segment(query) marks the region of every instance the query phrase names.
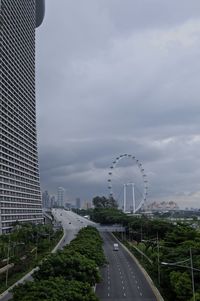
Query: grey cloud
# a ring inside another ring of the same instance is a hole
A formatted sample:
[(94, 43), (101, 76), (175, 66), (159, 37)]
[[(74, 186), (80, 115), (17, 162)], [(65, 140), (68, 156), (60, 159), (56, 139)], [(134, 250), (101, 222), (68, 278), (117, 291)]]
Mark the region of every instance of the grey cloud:
[(107, 170), (114, 158), (122, 153), (132, 153), (142, 161), (150, 183), (150, 199), (165, 197), (166, 198), (178, 197), (180, 202), (182, 196), (185, 205), (185, 195), (190, 196), (199, 191), (199, 138), (200, 125), (199, 120), (200, 106), (199, 97), (200, 93), (199, 82), (200, 59), (199, 55), (200, 39), (200, 2), (195, 0), (189, 2), (185, 0), (170, 1), (148, 0), (127, 0), (125, 5), (123, 0), (101, 0), (69, 1), (59, 0), (59, 10), (55, 1), (48, 1), (46, 9), (45, 23), (37, 30), (37, 100), (39, 149), (42, 188), (55, 192), (58, 186), (66, 187), (71, 198), (78, 196), (86, 198), (99, 194), (107, 193)]

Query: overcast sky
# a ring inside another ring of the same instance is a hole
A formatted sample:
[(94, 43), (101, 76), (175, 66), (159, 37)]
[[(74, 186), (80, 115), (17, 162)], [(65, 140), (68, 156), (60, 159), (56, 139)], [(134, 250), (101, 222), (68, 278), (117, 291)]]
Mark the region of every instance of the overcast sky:
[(109, 166), (117, 155), (128, 153), (136, 156), (142, 163), (149, 180), (149, 200), (175, 200), (180, 206), (200, 207), (200, 0), (46, 0), (46, 13), (44, 22), (37, 30), (37, 112), (41, 186), (42, 190), (47, 190), (52, 194), (56, 192), (58, 186), (65, 187), (69, 201), (79, 196), (82, 200), (89, 199), (96, 195), (108, 195), (107, 183)]

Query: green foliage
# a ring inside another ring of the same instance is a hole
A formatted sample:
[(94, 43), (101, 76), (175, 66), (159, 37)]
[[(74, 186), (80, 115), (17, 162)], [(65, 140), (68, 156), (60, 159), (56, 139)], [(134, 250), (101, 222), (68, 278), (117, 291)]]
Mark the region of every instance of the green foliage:
[(107, 198), (103, 196), (101, 197), (97, 196), (93, 198), (93, 204), (95, 208), (117, 208), (118, 206), (117, 202), (116, 201), (113, 197)]
[[(195, 301), (200, 301), (200, 293), (196, 292), (198, 293), (195, 293)], [(194, 300), (193, 296), (189, 301), (194, 301)]]
[(192, 288), (191, 279), (188, 273), (186, 272), (180, 272), (172, 271), (170, 274), (170, 281), (171, 287), (175, 293), (176, 295), (176, 300), (178, 301), (178, 300), (182, 301), (189, 300), (191, 295), (192, 295)]
[(105, 224), (126, 224), (128, 219), (127, 215), (122, 212), (122, 211), (115, 208), (97, 208), (95, 209), (94, 209), (91, 218), (92, 216), (92, 220), (98, 223)]
[(89, 259), (77, 252), (70, 250), (60, 251), (59, 250), (56, 254), (52, 254), (45, 260), (39, 265), (39, 270), (33, 274), (33, 278), (38, 280), (47, 279), (50, 277), (57, 277), (61, 275), (67, 280), (76, 280), (90, 283), (90, 285), (93, 285), (100, 280), (100, 277), (95, 263), (93, 260)]
[[(11, 233), (7, 235), (0, 235), (0, 268), (6, 265), (7, 261), (5, 260), (8, 256), (9, 252), (9, 263), (13, 263), (15, 265), (9, 270), (8, 285), (14, 284), (13, 283), (22, 277), (26, 271), (35, 266), (39, 260), (48, 253), (51, 249), (56, 243), (59, 238), (63, 232), (59, 231), (54, 232), (51, 225), (36, 225), (29, 223), (22, 224), (16, 223)], [(5, 272), (0, 275), (0, 292), (6, 289), (5, 286)], [(36, 248), (37, 250), (37, 259), (36, 256)]]
[(98, 232), (95, 228), (89, 226), (80, 230), (80, 231), (76, 238), (67, 246), (63, 250), (57, 251), (57, 253), (49, 255), (46, 259), (41, 262), (39, 266), (39, 270), (33, 274), (34, 281), (26, 283), (14, 289), (14, 297), (13, 301), (41, 301), (45, 300), (54, 301), (60, 300), (65, 301), (96, 301), (98, 300), (91, 288), (91, 286), (100, 281), (100, 277), (98, 269), (98, 265), (103, 264), (105, 260), (102, 247), (103, 242)]
[(65, 248), (66, 251), (71, 250), (78, 252), (83, 255), (90, 259), (94, 260), (97, 266), (102, 266), (105, 262), (105, 258), (102, 246), (103, 241), (102, 240), (96, 228), (89, 226), (88, 227), (81, 229), (78, 234), (76, 238), (67, 246)]
[(89, 284), (77, 281), (71, 280), (73, 281), (67, 281), (62, 277), (58, 277), (54, 278), (50, 278), (46, 280), (36, 281), (32, 282), (28, 282), (24, 284), (18, 286), (13, 289), (13, 301), (46, 301), (44, 300), (53, 301), (98, 301), (98, 300), (91, 288)]
[(174, 246), (180, 243), (187, 241), (193, 241), (195, 240), (200, 242), (200, 238), (197, 231), (189, 226), (190, 225), (183, 224), (179, 224), (172, 228), (174, 229), (166, 234), (166, 239), (169, 243), (169, 245)]
[(171, 223), (163, 220), (158, 219), (152, 220), (145, 217), (138, 218), (132, 217), (130, 217), (128, 224), (129, 231), (133, 233), (135, 240), (140, 241), (142, 235), (143, 240), (144, 239), (155, 239), (158, 234), (159, 239), (161, 239), (165, 237), (168, 232), (171, 232), (174, 227)]

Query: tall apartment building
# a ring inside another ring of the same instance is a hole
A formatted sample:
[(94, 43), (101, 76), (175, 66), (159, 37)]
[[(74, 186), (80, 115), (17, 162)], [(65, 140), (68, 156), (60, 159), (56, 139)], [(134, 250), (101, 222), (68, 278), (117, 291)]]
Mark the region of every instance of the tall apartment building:
[(14, 222), (29, 222), (38, 223), (43, 222), (39, 176), (36, 129), (35, 77), (35, 30), (42, 22), (44, 15), (44, 0), (0, 0), (0, 233), (5, 233), (10, 231)]
[(62, 187), (58, 187), (57, 194), (57, 203), (58, 207), (64, 207), (65, 189)]

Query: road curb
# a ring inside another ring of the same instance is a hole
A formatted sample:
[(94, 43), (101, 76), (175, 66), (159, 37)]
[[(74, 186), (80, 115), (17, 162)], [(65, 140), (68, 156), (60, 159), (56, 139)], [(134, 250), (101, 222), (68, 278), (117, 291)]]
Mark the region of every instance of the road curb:
[(120, 241), (119, 240), (116, 236), (115, 237), (113, 233), (112, 234), (113, 236), (119, 243), (129, 254), (133, 259), (143, 274), (144, 276), (151, 288), (154, 293), (157, 300), (158, 301), (164, 301), (164, 300), (159, 291), (155, 285), (153, 281), (149, 275), (139, 262), (138, 260), (128, 248)]

